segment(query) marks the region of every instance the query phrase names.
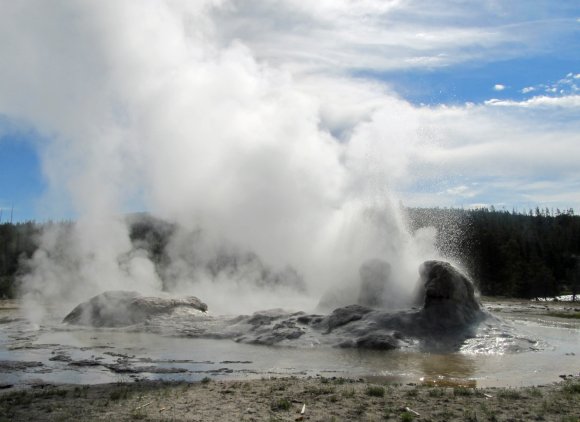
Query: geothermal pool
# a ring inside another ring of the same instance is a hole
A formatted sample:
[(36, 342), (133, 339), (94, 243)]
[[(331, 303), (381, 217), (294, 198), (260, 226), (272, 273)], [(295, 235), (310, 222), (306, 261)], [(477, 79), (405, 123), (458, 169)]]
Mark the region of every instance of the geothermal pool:
[(356, 377), (378, 379), (386, 382), (455, 384), (475, 386), (520, 386), (541, 384), (557, 381), (559, 375), (576, 374), (580, 371), (580, 321), (550, 317), (534, 311), (535, 305), (520, 304), (516, 306), (495, 303), (485, 305), (527, 339), (532, 339), (530, 351), (513, 352), (504, 347), (511, 338), (503, 334), (489, 335), (475, 343), (467, 341), (458, 352), (439, 354), (404, 350), (380, 351), (324, 347), (296, 348), (242, 344), (229, 340), (202, 339), (171, 335), (162, 335), (131, 328), (103, 329), (63, 325), (60, 318), (48, 318), (40, 325), (34, 325), (26, 320), (17, 306), (0, 306), (0, 386), (46, 383), (78, 383), (87, 384), (148, 379), (196, 381), (206, 377), (229, 379), (293, 376)]

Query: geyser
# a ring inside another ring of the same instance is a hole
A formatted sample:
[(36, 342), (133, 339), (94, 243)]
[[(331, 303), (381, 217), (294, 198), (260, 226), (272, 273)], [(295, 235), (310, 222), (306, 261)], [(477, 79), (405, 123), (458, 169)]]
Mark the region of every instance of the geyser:
[[(466, 338), (475, 336), (479, 323), (488, 317), (475, 297), (471, 281), (446, 261), (427, 261), (420, 268), (421, 285), (425, 293), (423, 308), (396, 312), (354, 304), (336, 309), (327, 315), (309, 314), (302, 312), (291, 313), (278, 309), (257, 312), (251, 315), (228, 318), (191, 314), (171, 316), (173, 310), (183, 306), (205, 311), (207, 307), (196, 298), (172, 299), (144, 298), (129, 292), (107, 292), (79, 305), (62, 322), (74, 324), (102, 326), (116, 326), (139, 324), (145, 329), (151, 327), (155, 330), (171, 330), (194, 337), (227, 338), (240, 342), (269, 345), (279, 344), (301, 346), (323, 345), (377, 349), (384, 350), (415, 347), (418, 343), (422, 348), (458, 349)], [(387, 268), (383, 262), (372, 261), (362, 265), (363, 287), (370, 273), (376, 275)], [(155, 318), (160, 313), (169, 314), (171, 323), (166, 319), (156, 323)]]

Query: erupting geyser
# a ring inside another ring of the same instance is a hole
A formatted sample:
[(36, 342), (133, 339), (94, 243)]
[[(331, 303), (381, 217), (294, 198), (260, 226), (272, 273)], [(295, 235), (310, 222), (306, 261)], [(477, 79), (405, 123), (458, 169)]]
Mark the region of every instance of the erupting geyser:
[[(76, 223), (47, 225), (21, 280), (22, 294), (32, 319), (42, 320), (43, 313), (57, 305), (71, 306), (108, 290), (136, 291), (150, 297), (163, 292), (178, 296), (197, 295), (208, 302), (213, 312), (234, 314), (272, 307), (313, 310), (324, 291), (344, 292), (332, 307), (350, 303), (397, 308), (411, 301), (417, 266), (426, 259), (441, 259), (434, 246), (435, 232), (425, 229), (410, 233), (395, 189), (416, 173), (407, 169), (418, 158), (421, 144), (432, 142), (427, 109), (420, 109), (392, 94), (388, 89), (358, 78), (345, 80), (334, 73), (302, 72), (264, 60), (238, 37), (225, 34), (214, 20), (223, 11), (221, 2), (191, 2), (178, 0), (149, 3), (73, 3), (63, 7), (15, 6), (8, 10), (27, 25), (26, 46), (7, 64), (9, 73), (18, 76), (23, 68), (37, 79), (31, 89), (30, 77), (11, 81), (10, 92), (20, 93), (2, 111), (47, 136), (40, 153), (48, 183), (47, 198), (70, 214)], [(136, 240), (131, 233), (138, 217), (126, 218), (128, 210), (147, 210), (141, 217), (161, 220), (157, 232)], [(58, 20), (58, 25), (50, 25), (51, 37), (37, 23), (38, 12)], [(368, 261), (370, 268), (363, 267), (363, 291), (359, 291), (359, 268)], [(45, 104), (27, 103), (32, 98), (42, 98)], [(382, 277), (390, 278), (383, 290)], [(52, 57), (48, 65), (39, 58)], [(217, 266), (226, 256), (227, 266)], [(27, 46), (38, 46), (39, 54)]]
[[(422, 265), (420, 271), (424, 302), (422, 309), (396, 312), (359, 305), (354, 305), (338, 308), (328, 315), (307, 314), (303, 312), (290, 313), (282, 310), (270, 310), (258, 312), (252, 315), (226, 318), (189, 314), (176, 318), (172, 328), (193, 337), (230, 338), (238, 342), (272, 345), (277, 344), (311, 346), (315, 344), (376, 349), (390, 349), (416, 346), (418, 342), (423, 347), (458, 348), (465, 339), (474, 336), (478, 323), (484, 320), (487, 314), (483, 311), (474, 295), (474, 290), (470, 281), (449, 263), (440, 261), (428, 261)], [(196, 298), (172, 299), (144, 298), (129, 292), (106, 292), (76, 307), (63, 321), (68, 323), (101, 326), (120, 326), (148, 322), (145, 327), (152, 325), (150, 320), (161, 313), (167, 314), (179, 307), (190, 307), (204, 311), (208, 308)], [(362, 289), (377, 289), (377, 280), (387, 276), (388, 264), (374, 260), (364, 264), (361, 269)], [(383, 292), (385, 286), (378, 288)]]

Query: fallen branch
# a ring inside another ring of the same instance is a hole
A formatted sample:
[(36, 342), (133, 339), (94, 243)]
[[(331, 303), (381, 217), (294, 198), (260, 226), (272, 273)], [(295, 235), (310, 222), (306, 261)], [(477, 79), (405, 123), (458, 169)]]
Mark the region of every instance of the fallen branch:
[(150, 402), (149, 402), (140, 406), (136, 407), (135, 410), (138, 410), (146, 407), (153, 403), (152, 401)]
[(411, 413), (417, 416), (420, 416), (420, 414), (414, 410), (408, 407), (405, 407), (405, 409), (406, 411)]

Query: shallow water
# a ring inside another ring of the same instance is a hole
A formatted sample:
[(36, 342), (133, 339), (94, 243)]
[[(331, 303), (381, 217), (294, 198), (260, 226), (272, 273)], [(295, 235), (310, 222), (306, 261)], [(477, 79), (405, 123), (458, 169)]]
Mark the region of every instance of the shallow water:
[(265, 346), (242, 344), (229, 340), (215, 340), (161, 335), (143, 331), (138, 328), (120, 329), (100, 329), (64, 326), (59, 319), (47, 320), (40, 326), (35, 326), (22, 317), (18, 309), (2, 309), (0, 313), (0, 361), (36, 362), (25, 368), (10, 368), (9, 364), (0, 365), (0, 384), (59, 383), (101, 383), (139, 379), (198, 380), (208, 376), (222, 379), (253, 378), (291, 375), (337, 377), (362, 377), (394, 382), (432, 383), (444, 385), (495, 386), (519, 386), (534, 385), (557, 381), (560, 374), (576, 374), (580, 369), (580, 322), (523, 315), (503, 315), (506, 324), (512, 326), (517, 333), (519, 341), (530, 342), (532, 351), (514, 352), (514, 338), (495, 331), (487, 332), (479, 338), (466, 342), (459, 352), (439, 354), (410, 351), (377, 351), (323, 347), (298, 348)]

